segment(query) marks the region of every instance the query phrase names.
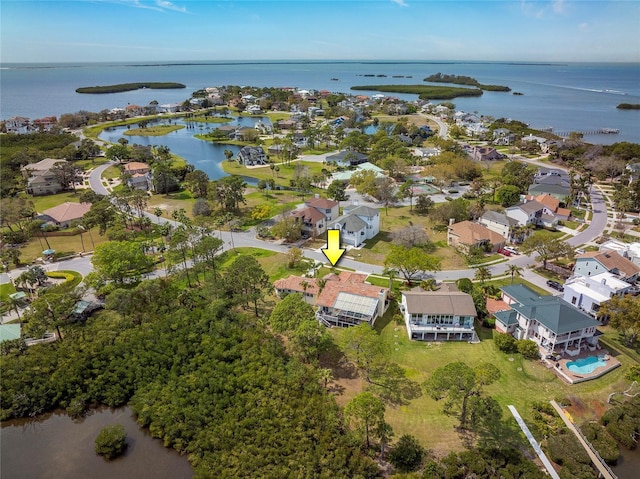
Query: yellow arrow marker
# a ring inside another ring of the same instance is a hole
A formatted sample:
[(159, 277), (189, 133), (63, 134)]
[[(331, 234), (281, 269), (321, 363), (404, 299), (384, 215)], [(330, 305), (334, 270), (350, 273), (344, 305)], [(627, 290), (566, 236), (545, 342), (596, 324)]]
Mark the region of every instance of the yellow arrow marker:
[(333, 266), (336, 264), (342, 256), (346, 250), (345, 248), (340, 248), (340, 230), (333, 229), (329, 229), (327, 232), (327, 248), (321, 250), (325, 256)]

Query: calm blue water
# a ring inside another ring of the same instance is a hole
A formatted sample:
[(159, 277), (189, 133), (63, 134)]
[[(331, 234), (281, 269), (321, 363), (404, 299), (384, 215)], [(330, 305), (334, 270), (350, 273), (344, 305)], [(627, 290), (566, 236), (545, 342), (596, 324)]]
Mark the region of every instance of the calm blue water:
[(569, 362), (568, 361), (566, 365), (569, 370), (575, 373), (582, 374), (588, 374), (601, 367), (606, 366), (607, 363), (596, 356), (589, 356), (589, 357)]
[[(621, 102), (640, 103), (640, 64), (531, 64), (458, 62), (214, 62), (147, 64), (5, 64), (0, 65), (0, 118), (5, 119), (17, 115), (34, 118), (84, 110), (94, 111), (133, 104), (147, 104), (153, 99), (161, 103), (180, 102), (189, 97), (192, 91), (205, 87), (218, 85), (287, 86), (309, 89), (325, 89), (336, 92), (349, 92), (352, 85), (383, 84), (421, 84), (424, 77), (437, 72), (472, 76), (482, 83), (503, 84), (525, 95), (517, 97), (509, 93), (486, 92), (479, 98), (455, 99), (456, 108), (467, 111), (476, 111), (480, 114), (517, 119), (539, 128), (552, 127), (557, 131), (590, 130), (604, 127), (621, 129), (621, 134), (589, 136), (586, 140), (595, 143), (611, 143), (619, 141), (640, 142), (640, 111), (622, 111), (615, 108)], [(75, 89), (81, 86), (103, 85), (139, 81), (174, 81), (188, 85), (184, 90), (148, 90), (102, 95), (76, 94)], [(415, 95), (396, 95), (405, 99), (415, 99)], [(382, 75), (387, 77), (364, 77), (365, 74)], [(403, 74), (406, 78), (392, 78)]]
[[(196, 168), (207, 173), (210, 179), (214, 180), (226, 175), (220, 164), (225, 160), (224, 150), (230, 150), (236, 155), (241, 147), (235, 145), (223, 144), (201, 140), (194, 137), (195, 134), (205, 134), (221, 125), (252, 127), (259, 121), (270, 125), (268, 117), (237, 117), (234, 121), (226, 123), (197, 123), (195, 128), (184, 128), (159, 137), (155, 136), (145, 136), (123, 135), (127, 130), (127, 126), (112, 128), (103, 131), (99, 138), (112, 143), (117, 143), (119, 138), (125, 137), (131, 145), (136, 144), (147, 146), (161, 145), (169, 147), (171, 152), (180, 156)], [(249, 184), (257, 184), (257, 179), (245, 177), (245, 181)], [(188, 125), (188, 123), (180, 120), (173, 120), (173, 124)], [(161, 119), (158, 123), (165, 124)], [(132, 128), (137, 127), (133, 124)]]

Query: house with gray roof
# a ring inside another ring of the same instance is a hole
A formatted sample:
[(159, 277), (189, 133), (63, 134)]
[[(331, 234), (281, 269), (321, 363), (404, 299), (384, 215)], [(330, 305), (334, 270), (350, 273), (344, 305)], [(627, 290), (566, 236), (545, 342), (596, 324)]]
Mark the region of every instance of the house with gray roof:
[(327, 162), (334, 162), (338, 165), (343, 166), (355, 166), (363, 163), (368, 162), (368, 156), (359, 152), (351, 150), (343, 150), (333, 155), (329, 155), (325, 158)]
[(486, 211), (478, 220), (479, 223), (494, 232), (499, 234), (508, 241), (513, 241), (512, 235), (513, 235), (514, 228), (518, 226), (518, 221), (514, 218), (509, 217), (505, 214), (494, 211)]
[(371, 239), (379, 233), (380, 227), (380, 213), (378, 209), (365, 206), (360, 206), (357, 204), (353, 204), (344, 207), (343, 212), (344, 214), (329, 225), (327, 229), (337, 229), (341, 231), (341, 241), (349, 246), (360, 247), (366, 240)]
[(567, 186), (557, 184), (535, 183), (530, 185), (528, 189), (528, 194), (534, 196), (538, 196), (544, 194), (548, 194), (559, 200), (561, 202), (566, 202), (567, 198), (570, 194), (570, 188)]
[(238, 152), (237, 159), (238, 163), (242, 164), (246, 166), (261, 165), (266, 165), (267, 161), (266, 154), (264, 150), (261, 146), (256, 147), (252, 146), (245, 146)]
[(540, 296), (528, 287), (522, 284), (501, 287), (502, 295), (502, 300), (505, 304), (504, 308), (495, 312), (496, 330), (513, 335), (517, 339), (531, 339), (550, 354), (566, 354), (570, 356), (578, 356), (583, 349), (595, 350), (598, 345), (598, 338), (600, 334), (596, 328), (600, 323), (589, 315), (558, 296)]
[(402, 292), (402, 299), (400, 305), (400, 309), (404, 317), (409, 338), (414, 340), (435, 341), (463, 340), (472, 341), (477, 339), (474, 328), (474, 324), (477, 314), (473, 299), (469, 294), (461, 292), (452, 284), (443, 284), (438, 291), (425, 291), (420, 288), (416, 288), (410, 291)]

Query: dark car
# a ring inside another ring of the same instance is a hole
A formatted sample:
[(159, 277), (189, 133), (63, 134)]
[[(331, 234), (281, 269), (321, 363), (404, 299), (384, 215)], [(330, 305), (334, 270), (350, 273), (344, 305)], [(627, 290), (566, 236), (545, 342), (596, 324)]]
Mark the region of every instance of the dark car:
[(550, 280), (549, 279), (546, 283), (548, 286), (561, 292), (565, 289), (564, 288), (563, 285), (556, 281)]

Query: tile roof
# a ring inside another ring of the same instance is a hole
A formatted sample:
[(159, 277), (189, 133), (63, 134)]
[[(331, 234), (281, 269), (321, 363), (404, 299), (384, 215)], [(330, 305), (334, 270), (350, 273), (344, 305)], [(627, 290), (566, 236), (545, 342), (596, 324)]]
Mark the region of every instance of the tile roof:
[(401, 293), (404, 296), (408, 311), (411, 314), (425, 313), (434, 314), (448, 314), (460, 316), (477, 316), (477, 312), (472, 298), (469, 294), (461, 292), (423, 291), (406, 291)]
[(91, 208), (91, 204), (87, 203), (79, 203), (65, 202), (65, 203), (48, 209), (43, 212), (43, 214), (50, 217), (54, 220), (59, 223), (70, 221), (82, 218)]
[(504, 242), (504, 237), (480, 224), (466, 220), (452, 225), (448, 227), (450, 233), (453, 234), (459, 238), (459, 242), (466, 245), (474, 245), (481, 241), (488, 241), (492, 244)]
[(380, 287), (362, 283), (344, 283), (341, 281), (328, 281), (316, 300), (316, 305), (328, 307), (333, 307), (339, 294), (342, 292), (360, 296), (365, 296), (371, 298), (378, 298), (381, 291), (387, 290), (387, 288)]
[(627, 277), (631, 277), (640, 273), (640, 266), (625, 258), (615, 251), (609, 250), (601, 251), (587, 252), (576, 257), (576, 261), (583, 259), (587, 260), (591, 258), (597, 261), (610, 271), (616, 270), (622, 273)]
[(535, 197), (535, 201), (545, 206), (553, 212), (556, 212), (559, 206), (560, 202), (559, 200), (547, 193), (543, 193)]
[(486, 303), (486, 307), (489, 314), (492, 315), (500, 311), (507, 311), (511, 309), (511, 308), (507, 303), (502, 300), (497, 300), (487, 296)]
[[(314, 295), (317, 295), (319, 290), (316, 278), (308, 278), (292, 275), (287, 278), (283, 278), (275, 281), (273, 286), (278, 290), (287, 290)], [(303, 286), (303, 281), (307, 283), (306, 292)]]
[(147, 163), (139, 162), (129, 162), (124, 165), (124, 169), (128, 172), (133, 171), (146, 169), (147, 170), (149, 169), (149, 165)]

